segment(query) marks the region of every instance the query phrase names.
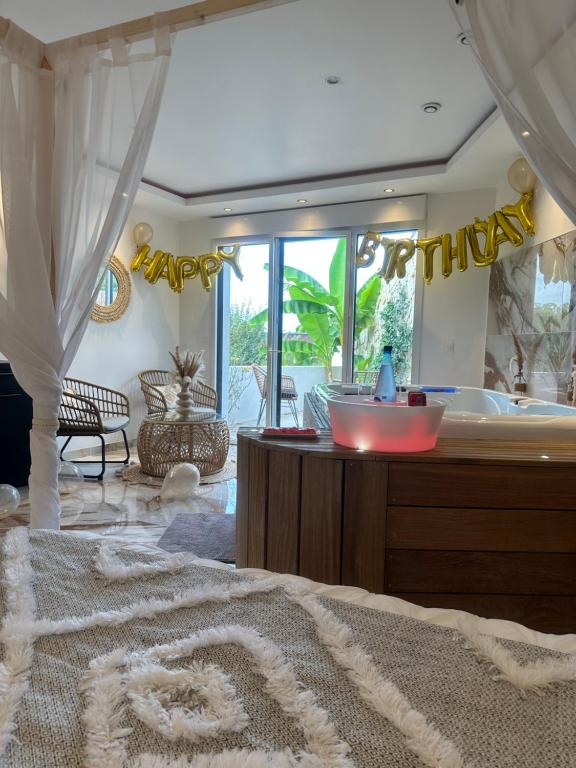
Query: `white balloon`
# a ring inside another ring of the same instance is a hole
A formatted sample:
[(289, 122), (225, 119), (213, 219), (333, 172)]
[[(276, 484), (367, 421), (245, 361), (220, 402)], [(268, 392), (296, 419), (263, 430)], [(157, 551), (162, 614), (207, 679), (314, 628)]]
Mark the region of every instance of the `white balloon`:
[(174, 466), (167, 474), (163, 482), (160, 494), (161, 499), (166, 501), (171, 500), (186, 500), (193, 496), (200, 482), (200, 473), (196, 465), (189, 463), (182, 463)]
[(62, 494), (67, 494), (77, 492), (84, 481), (84, 476), (80, 468), (72, 462), (64, 461), (60, 461), (58, 476), (58, 482), (59, 492)]
[(21, 499), (20, 494), (16, 488), (8, 484), (0, 484), (0, 515), (3, 516), (13, 514), (18, 508)]
[(512, 163), (507, 174), (510, 186), (518, 192), (522, 194), (530, 192), (535, 186), (537, 182), (537, 178), (527, 160), (522, 156)]
[(151, 225), (145, 222), (138, 222), (133, 229), (133, 238), (137, 247), (140, 247), (149, 243), (152, 239), (154, 233)]

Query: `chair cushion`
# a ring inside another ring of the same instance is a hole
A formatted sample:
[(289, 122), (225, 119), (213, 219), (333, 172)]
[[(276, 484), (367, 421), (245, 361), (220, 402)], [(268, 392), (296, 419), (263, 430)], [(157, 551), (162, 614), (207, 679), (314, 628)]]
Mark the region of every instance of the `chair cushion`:
[(104, 433), (110, 433), (118, 431), (123, 428), (127, 426), (129, 422), (129, 417), (124, 415), (122, 416), (102, 418), (103, 430)]
[(154, 387), (162, 393), (166, 402), (168, 409), (171, 410), (175, 409), (177, 401), (177, 397), (179, 393), (181, 388), (178, 383), (175, 382), (170, 384)]

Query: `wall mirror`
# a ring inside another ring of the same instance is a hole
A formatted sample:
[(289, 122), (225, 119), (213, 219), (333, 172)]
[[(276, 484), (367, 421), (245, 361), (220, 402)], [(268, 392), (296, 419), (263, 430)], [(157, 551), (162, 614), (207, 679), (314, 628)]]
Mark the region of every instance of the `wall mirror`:
[(130, 300), (131, 288), (129, 272), (117, 256), (113, 256), (101, 279), (100, 287), (95, 305), (90, 318), (97, 322), (106, 323), (113, 322), (120, 319), (126, 311)]

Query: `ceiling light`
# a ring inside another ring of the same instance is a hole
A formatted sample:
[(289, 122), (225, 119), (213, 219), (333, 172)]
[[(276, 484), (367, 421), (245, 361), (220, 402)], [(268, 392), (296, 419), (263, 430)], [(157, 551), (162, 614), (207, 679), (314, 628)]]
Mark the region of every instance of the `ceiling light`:
[(427, 114), (434, 114), (438, 112), (442, 108), (442, 104), (438, 102), (429, 102), (422, 105), (422, 110)]
[(395, 190), (392, 188), (386, 188), (382, 191), (385, 193), (389, 194), (394, 192)]
[(308, 200), (302, 198), (297, 200), (297, 203), (302, 204), (304, 204), (308, 203)]
[(457, 37), (457, 41), (462, 45), (467, 46), (471, 45), (471, 41), (470, 38), (469, 33), (461, 32)]
[(341, 83), (341, 78), (338, 76), (334, 75), (330, 75), (325, 78), (325, 83), (329, 85), (336, 85)]
[(525, 130), (520, 134), (524, 137), (529, 137), (531, 135), (529, 131), (527, 130)]
[(227, 207), (223, 209), (224, 211), (224, 212), (228, 213), (232, 212), (233, 209), (228, 207)]

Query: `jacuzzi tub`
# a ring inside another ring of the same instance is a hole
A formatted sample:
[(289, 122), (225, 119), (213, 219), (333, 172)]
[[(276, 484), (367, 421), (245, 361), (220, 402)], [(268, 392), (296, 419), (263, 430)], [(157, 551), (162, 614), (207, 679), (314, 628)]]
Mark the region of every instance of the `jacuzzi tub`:
[[(549, 403), (545, 401), (478, 388), (466, 387), (428, 387), (421, 384), (413, 387), (427, 390), (428, 397), (446, 403), (446, 409), (442, 420), (439, 436), (447, 438), (508, 440), (561, 443), (576, 443), (576, 408)], [(333, 395), (364, 394), (369, 392), (369, 388), (346, 384), (317, 385), (315, 391), (321, 401)]]

